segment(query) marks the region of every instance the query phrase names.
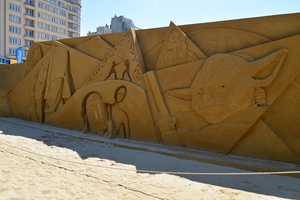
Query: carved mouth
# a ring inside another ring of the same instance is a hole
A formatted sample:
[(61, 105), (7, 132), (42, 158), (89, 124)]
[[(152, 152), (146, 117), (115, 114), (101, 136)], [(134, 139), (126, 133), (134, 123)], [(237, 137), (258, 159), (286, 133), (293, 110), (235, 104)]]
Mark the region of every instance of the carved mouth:
[(227, 117), (233, 113), (233, 112), (231, 109), (224, 105), (217, 105), (215, 106), (209, 106), (203, 107), (205, 106), (200, 106), (200, 110), (199, 114), (206, 119), (206, 121), (212, 124), (220, 123), (224, 121)]
[(175, 51), (175, 49), (173, 48), (167, 48), (166, 50), (167, 54), (173, 54)]

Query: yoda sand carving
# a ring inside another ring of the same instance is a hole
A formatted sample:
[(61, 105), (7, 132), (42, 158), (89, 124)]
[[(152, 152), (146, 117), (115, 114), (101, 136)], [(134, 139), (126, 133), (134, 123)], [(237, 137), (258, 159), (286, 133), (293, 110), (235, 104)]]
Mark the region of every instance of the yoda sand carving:
[(190, 88), (177, 90), (168, 91), (165, 96), (171, 109), (173, 103), (180, 103), (183, 105), (177, 110), (175, 105), (172, 114), (175, 116), (165, 117), (161, 117), (157, 122), (164, 144), (211, 150), (227, 154), (234, 145), (261, 116), (267, 109), (265, 92), (263, 88), (271, 84), (277, 74), (288, 51), (283, 48), (258, 60), (254, 60), (251, 56), (243, 54), (217, 54), (208, 58), (196, 76)]

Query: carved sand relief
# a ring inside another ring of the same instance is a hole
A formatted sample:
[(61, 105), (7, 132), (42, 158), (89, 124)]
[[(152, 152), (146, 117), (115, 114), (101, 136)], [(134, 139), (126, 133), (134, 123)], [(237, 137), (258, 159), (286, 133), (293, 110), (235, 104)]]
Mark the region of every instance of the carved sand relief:
[[(212, 148), (216, 149), (216, 145), (219, 152), (227, 153), (232, 147), (248, 130), (267, 108), (260, 99), (259, 104), (255, 103), (257, 88), (263, 87), (269, 85), (276, 76), (287, 53), (287, 50), (280, 50), (259, 60), (250, 62), (240, 56), (228, 54), (217, 54), (208, 58), (196, 76), (190, 88), (170, 91), (166, 94), (169, 99), (175, 99), (185, 101), (186, 105), (189, 105), (192, 111), (199, 115), (197, 121), (191, 111), (187, 112), (178, 112), (179, 119), (175, 120), (173, 115), (170, 119), (170, 130), (165, 130), (162, 134), (163, 141), (167, 144), (192, 147), (203, 146), (207, 149)], [(166, 127), (167, 120), (163, 118), (157, 123)], [(182, 127), (178, 124), (182, 124), (192, 118), (196, 121), (191, 123), (187, 123)], [(260, 88), (259, 99), (264, 95), (263, 89)], [(236, 118), (244, 115), (245, 119)], [(177, 126), (174, 121), (179, 121)], [(194, 124), (197, 123), (197, 128), (196, 130)]]
[(82, 52), (87, 54), (100, 60), (103, 61), (107, 55), (107, 54), (111, 52), (113, 48), (109, 43), (104, 40), (99, 36), (97, 36), (90, 39), (90, 40), (79, 45), (73, 48), (75, 49)]
[(90, 130), (92, 132), (96, 134), (102, 135), (107, 132), (108, 128), (107, 123), (108, 122), (107, 105), (103, 103), (102, 97), (101, 97), (99, 93), (93, 92), (94, 93), (90, 94), (86, 100), (86, 112), (85, 121), (86, 119), (84, 129), (81, 131), (85, 133)]
[(123, 80), (132, 81), (142, 86), (143, 86), (143, 82), (142, 71), (145, 71), (143, 61), (138, 44), (137, 43), (133, 30), (129, 29), (114, 47), (112, 51), (107, 55), (103, 62), (92, 75), (85, 84), (86, 85), (94, 82), (106, 80), (110, 80), (114, 79), (115, 80), (119, 79)]
[(187, 37), (184, 32), (181, 31), (175, 24), (171, 22), (165, 37), (157, 63), (155, 69), (157, 70), (181, 64), (198, 60), (200, 58), (204, 58), (206, 57), (196, 46), (194, 47), (191, 41)]
[[(169, 27), (157, 29), (136, 31), (132, 29), (120, 34), (111, 34), (57, 41), (37, 43), (31, 48), (26, 62), (18, 73), (14, 73), (10, 70), (1, 70), (9, 85), (0, 87), (2, 97), (6, 97), (9, 107), (9, 112), (0, 105), (0, 112), (11, 113), (11, 116), (50, 125), (79, 130), (85, 133), (91, 132), (111, 139), (118, 137), (126, 139), (139, 140), (202, 150), (296, 163), (300, 163), (299, 94), (300, 82), (298, 58), (300, 51), (300, 31), (285, 29), (270, 33), (259, 23), (253, 23), (256, 19), (248, 20), (207, 24), (198, 24), (179, 27), (171, 22)], [(300, 15), (278, 16), (283, 23), (290, 24)], [(270, 27), (274, 26), (270, 17), (265, 19), (265, 23)]]

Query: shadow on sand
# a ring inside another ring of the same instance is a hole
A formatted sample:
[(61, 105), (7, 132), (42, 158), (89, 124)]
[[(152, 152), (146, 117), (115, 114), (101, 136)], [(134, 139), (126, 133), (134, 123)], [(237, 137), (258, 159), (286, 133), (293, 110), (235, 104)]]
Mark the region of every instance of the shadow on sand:
[[(108, 140), (93, 134), (83, 134), (77, 131), (72, 131), (65, 129), (57, 128), (31, 122), (26, 122), (22, 120), (11, 118), (0, 118), (0, 129), (2, 135), (20, 136), (40, 141), (49, 146), (53, 146), (70, 149), (77, 152), (82, 159), (86, 159), (92, 157), (111, 160), (116, 162), (135, 166), (137, 170), (168, 172), (181, 172), (204, 173), (245, 173), (250, 171), (241, 170), (236, 168), (226, 166), (222, 166), (201, 162), (179, 158), (172, 156), (168, 156), (168, 150), (162, 151), (163, 145), (152, 146), (148, 143), (150, 151), (134, 150), (139, 148), (138, 142), (132, 142), (121, 139)], [(296, 199), (300, 197), (300, 178), (274, 175), (211, 175), (198, 175), (176, 174), (178, 176), (194, 181), (229, 188), (240, 190), (276, 197), (292, 199)], [(160, 153), (155, 153), (155, 148), (160, 148)], [(140, 146), (147, 145), (147, 143), (140, 143)], [(298, 172), (300, 167), (295, 165), (298, 169)], [(126, 147), (128, 148), (121, 148), (121, 146)]]

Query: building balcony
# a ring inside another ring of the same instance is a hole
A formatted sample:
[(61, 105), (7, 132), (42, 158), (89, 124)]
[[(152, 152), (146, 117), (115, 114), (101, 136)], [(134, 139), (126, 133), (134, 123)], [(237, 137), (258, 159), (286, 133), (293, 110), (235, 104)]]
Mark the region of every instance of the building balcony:
[(32, 25), (27, 25), (25, 23), (23, 27), (28, 30), (35, 30), (35, 27)]
[(75, 32), (75, 33), (79, 33), (81, 31), (79, 30), (78, 30), (75, 28), (69, 25), (68, 27), (68, 31)]
[(22, 36), (25, 38), (23, 39), (34, 41), (35, 38), (33, 37), (35, 36), (27, 35)]
[(70, 19), (69, 18), (67, 22), (70, 23), (75, 24), (79, 26), (81, 23), (77, 21)]
[(34, 3), (29, 3), (25, 2), (24, 4), (24, 8), (32, 9), (36, 7), (35, 6)]
[(68, 26), (68, 31), (78, 32), (77, 31), (77, 30), (71, 26)]
[(30, 46), (25, 46), (24, 44), (23, 49), (24, 50), (29, 50)]
[(34, 15), (32, 15), (24, 14), (24, 18), (32, 20), (36, 20), (35, 19)]
[(80, 36), (79, 32), (76, 32), (68, 31), (68, 37), (72, 38), (76, 37), (80, 37)]
[(68, 2), (73, 4), (77, 4), (77, 5), (81, 6), (81, 0), (65, 0)]

